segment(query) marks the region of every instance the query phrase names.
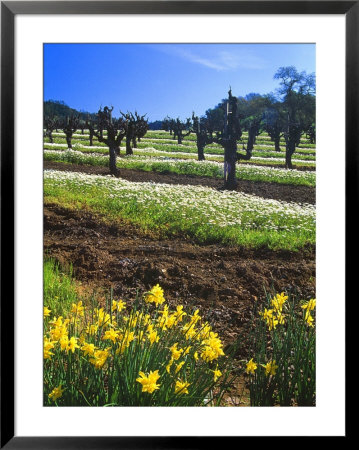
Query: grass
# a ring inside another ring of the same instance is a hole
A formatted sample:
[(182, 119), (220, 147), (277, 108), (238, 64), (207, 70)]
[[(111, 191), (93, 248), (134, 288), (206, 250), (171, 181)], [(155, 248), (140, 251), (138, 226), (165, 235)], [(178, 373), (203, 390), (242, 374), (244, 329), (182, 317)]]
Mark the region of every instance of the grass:
[(56, 260), (49, 258), (45, 258), (43, 267), (44, 285), (44, 295), (45, 303), (51, 310), (55, 316), (65, 315), (69, 313), (72, 303), (77, 302), (77, 293), (76, 286), (73, 280), (73, 275), (72, 266), (70, 265), (67, 270), (62, 269), (56, 261)]
[(146, 183), (133, 183), (112, 177), (94, 176), (68, 172), (45, 171), (44, 182), (44, 202), (57, 203), (69, 208), (90, 210), (94, 213), (103, 215), (110, 220), (124, 219), (128, 220), (145, 230), (150, 230), (163, 237), (174, 236), (192, 239), (199, 243), (221, 243), (252, 248), (265, 247), (277, 249), (297, 250), (308, 244), (315, 244), (315, 211), (314, 206), (268, 200), (235, 192), (221, 192), (198, 186), (187, 186)]
[[(135, 156), (131, 157), (117, 158), (117, 168), (135, 169), (146, 171), (151, 171), (173, 173), (184, 175), (207, 176), (205, 177), (223, 178), (223, 164), (215, 161), (179, 160), (175, 161), (160, 159)], [(261, 181), (282, 184), (310, 186), (315, 187), (315, 171), (307, 171), (289, 170), (277, 168), (269, 168), (252, 165), (238, 164), (236, 175), (239, 180)], [(107, 167), (109, 158), (107, 155), (99, 155), (95, 153), (87, 154), (76, 151), (52, 151), (46, 150), (44, 153), (44, 160), (58, 162), (64, 162)]]

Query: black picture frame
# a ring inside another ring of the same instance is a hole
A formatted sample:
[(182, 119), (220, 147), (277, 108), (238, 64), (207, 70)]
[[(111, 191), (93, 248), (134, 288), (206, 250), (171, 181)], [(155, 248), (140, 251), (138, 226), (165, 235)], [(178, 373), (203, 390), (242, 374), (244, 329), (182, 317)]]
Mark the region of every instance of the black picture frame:
[[(358, 175), (359, 159), (357, 131), (359, 124), (359, 1), (175, 1), (150, 1), (1, 1), (1, 256), (1, 435), (0, 447), (8, 449), (71, 449), (158, 448), (200, 448), (210, 445), (218, 445), (218, 441), (226, 445), (230, 437), (105, 437), (27, 437), (14, 435), (15, 410), (14, 399), (14, 340), (8, 337), (14, 336), (14, 289), (14, 156), (14, 121), (15, 117), (14, 102), (14, 48), (15, 16), (19, 14), (194, 14), (334, 14), (345, 15), (346, 23), (346, 187), (346, 253), (345, 257), (346, 271), (346, 299), (351, 297), (355, 300), (353, 280), (356, 268), (350, 263), (358, 246), (357, 227), (356, 222), (349, 219), (353, 206), (358, 206)], [(348, 437), (348, 426), (344, 437)]]

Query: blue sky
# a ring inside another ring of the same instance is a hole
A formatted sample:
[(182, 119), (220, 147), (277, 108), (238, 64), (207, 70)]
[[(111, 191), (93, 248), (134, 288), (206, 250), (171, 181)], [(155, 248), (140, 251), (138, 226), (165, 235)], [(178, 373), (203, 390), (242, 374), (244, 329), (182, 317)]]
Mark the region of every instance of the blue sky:
[(315, 72), (315, 44), (44, 44), (44, 100), (59, 100), (76, 109), (96, 113), (101, 106), (114, 106), (114, 116), (119, 116), (121, 111), (136, 111), (141, 115), (146, 113), (150, 121), (160, 120), (167, 116), (184, 119), (191, 116), (193, 111), (198, 115), (204, 114), (207, 109), (213, 107), (226, 97), (230, 85), (234, 96), (243, 96), (252, 92), (263, 94), (274, 92), (278, 85), (278, 81), (272, 78), (279, 67), (294, 65), (300, 71)]

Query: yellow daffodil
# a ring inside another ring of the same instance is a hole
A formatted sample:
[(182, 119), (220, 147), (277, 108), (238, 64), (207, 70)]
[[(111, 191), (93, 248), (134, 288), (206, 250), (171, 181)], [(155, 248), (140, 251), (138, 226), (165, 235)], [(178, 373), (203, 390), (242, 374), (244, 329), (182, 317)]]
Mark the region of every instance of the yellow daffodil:
[(273, 307), (276, 312), (281, 312), (284, 304), (287, 301), (288, 297), (287, 295), (286, 297), (283, 291), (281, 294), (277, 294), (271, 301), (271, 303)]
[(124, 335), (120, 336), (120, 339), (119, 346), (116, 351), (116, 354), (122, 354), (126, 348), (128, 348), (130, 344), (135, 338), (134, 332), (127, 330)]
[(309, 314), (306, 314), (305, 320), (308, 326), (313, 327), (314, 327), (314, 320), (312, 316), (308, 313)]
[(267, 376), (272, 375), (274, 376), (278, 367), (275, 363), (276, 361), (274, 360), (270, 362), (269, 362), (265, 365), (262, 364), (261, 366), (265, 368), (266, 377)]
[(52, 341), (46, 337), (44, 337), (44, 342), (43, 346), (44, 354), (44, 359), (48, 359), (50, 360), (52, 355), (54, 354), (50, 351), (54, 348), (56, 342)]
[(202, 359), (207, 362), (211, 362), (212, 361), (220, 356), (224, 355), (223, 349), (222, 348), (223, 346), (221, 341), (217, 336), (219, 335), (216, 333), (210, 332), (210, 336), (201, 343), (205, 346), (201, 354)]
[(183, 361), (179, 363), (176, 365), (175, 373), (178, 373), (181, 369), (182, 367), (185, 363), (185, 361)]
[(162, 288), (158, 284), (152, 288), (151, 291), (149, 291), (145, 297), (145, 301), (148, 303), (155, 303), (156, 305), (157, 306), (165, 302), (165, 299), (163, 295), (164, 292)]
[(118, 302), (114, 300), (113, 300), (112, 303), (112, 312), (120, 312), (125, 308), (126, 304), (127, 303), (120, 300)]
[(95, 335), (97, 333), (98, 329), (98, 325), (94, 324), (90, 325), (91, 324), (87, 325), (86, 330), (85, 330), (87, 334), (89, 334), (91, 336)]
[(222, 376), (222, 372), (218, 369), (218, 365), (217, 365), (215, 370), (213, 370), (214, 376), (214, 381), (215, 383), (218, 379), (218, 378)]
[(181, 322), (184, 316), (188, 314), (187, 313), (183, 311), (183, 305), (178, 305), (175, 312), (174, 315), (176, 319), (176, 325), (179, 322)]
[(51, 310), (47, 307), (46, 306), (42, 309), (44, 309), (43, 315), (44, 317), (45, 318), (50, 316)]
[(81, 348), (81, 351), (83, 351), (85, 356), (88, 355), (93, 356), (96, 348), (94, 344), (88, 343), (85, 342)]
[(76, 315), (79, 316), (84, 316), (84, 306), (82, 305), (82, 301), (79, 301), (77, 304), (73, 303), (72, 306), (71, 312)]
[(178, 360), (183, 352), (183, 349), (177, 349), (178, 343), (175, 343), (171, 348), (170, 346), (170, 350), (172, 354), (172, 358), (175, 360)]
[(159, 337), (156, 330), (149, 332), (148, 335), (148, 340), (150, 341), (151, 345), (154, 343), (159, 341)]
[(158, 370), (154, 371), (150, 371), (149, 375), (147, 377), (144, 372), (140, 371), (139, 373), (140, 377), (135, 380), (140, 383), (142, 386), (142, 392), (145, 392), (152, 393), (156, 390), (160, 388), (160, 385), (156, 383), (160, 377), (159, 373), (158, 375)]
[(78, 344), (77, 343), (77, 338), (73, 337), (72, 336), (68, 342), (68, 344), (67, 351), (71, 351), (73, 354), (76, 348), (80, 348)]
[(118, 332), (111, 328), (111, 329), (106, 331), (102, 339), (105, 340), (111, 340), (114, 344), (119, 338), (119, 332)]
[(63, 335), (60, 339), (59, 341), (61, 350), (66, 351), (67, 351), (69, 342), (68, 336), (67, 335)]
[(179, 380), (177, 380), (175, 386), (175, 393), (178, 394), (189, 394), (188, 389), (187, 389), (190, 385), (190, 383)]
[(170, 373), (170, 369), (174, 361), (172, 357), (166, 367), (166, 370), (169, 374)]
[(249, 374), (254, 374), (256, 369), (257, 369), (257, 365), (253, 360), (253, 358), (247, 363), (246, 368), (246, 373)]
[(62, 389), (62, 385), (57, 386), (59, 387), (54, 388), (50, 394), (48, 396), (51, 400), (55, 402), (58, 398), (62, 397), (62, 395), (65, 389)]
[(96, 367), (95, 368), (99, 369), (103, 367), (106, 361), (109, 356), (109, 352), (110, 348), (105, 349), (107, 350), (96, 350), (93, 355), (93, 356), (94, 357), (89, 360), (91, 364), (92, 364)]
[(308, 311), (313, 311), (316, 306), (316, 299), (310, 299), (310, 300), (302, 305), (301, 308), (306, 309)]

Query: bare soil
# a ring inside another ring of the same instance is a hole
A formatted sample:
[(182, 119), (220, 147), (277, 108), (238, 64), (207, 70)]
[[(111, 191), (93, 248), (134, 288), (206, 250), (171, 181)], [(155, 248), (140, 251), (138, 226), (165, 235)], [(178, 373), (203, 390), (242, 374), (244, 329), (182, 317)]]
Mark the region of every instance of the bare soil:
[(137, 289), (141, 293), (158, 283), (163, 287), (167, 301), (172, 308), (178, 304), (185, 304), (189, 309), (199, 307), (202, 315), (213, 322), (215, 329), (227, 343), (234, 341), (237, 336), (241, 338), (240, 354), (246, 358), (246, 339), (251, 314), (255, 305), (263, 299), (266, 291), (280, 291), (294, 292), (305, 298), (315, 297), (315, 248), (309, 247), (298, 252), (276, 251), (265, 249), (252, 250), (214, 245), (206, 245), (200, 246), (190, 241), (175, 239), (159, 240), (126, 223), (111, 224), (85, 211), (71, 211), (52, 204), (45, 204), (44, 209), (44, 250), (46, 254), (57, 259), (62, 265), (72, 262), (76, 279), (96, 288), (114, 289), (115, 296), (127, 299), (135, 299)]

